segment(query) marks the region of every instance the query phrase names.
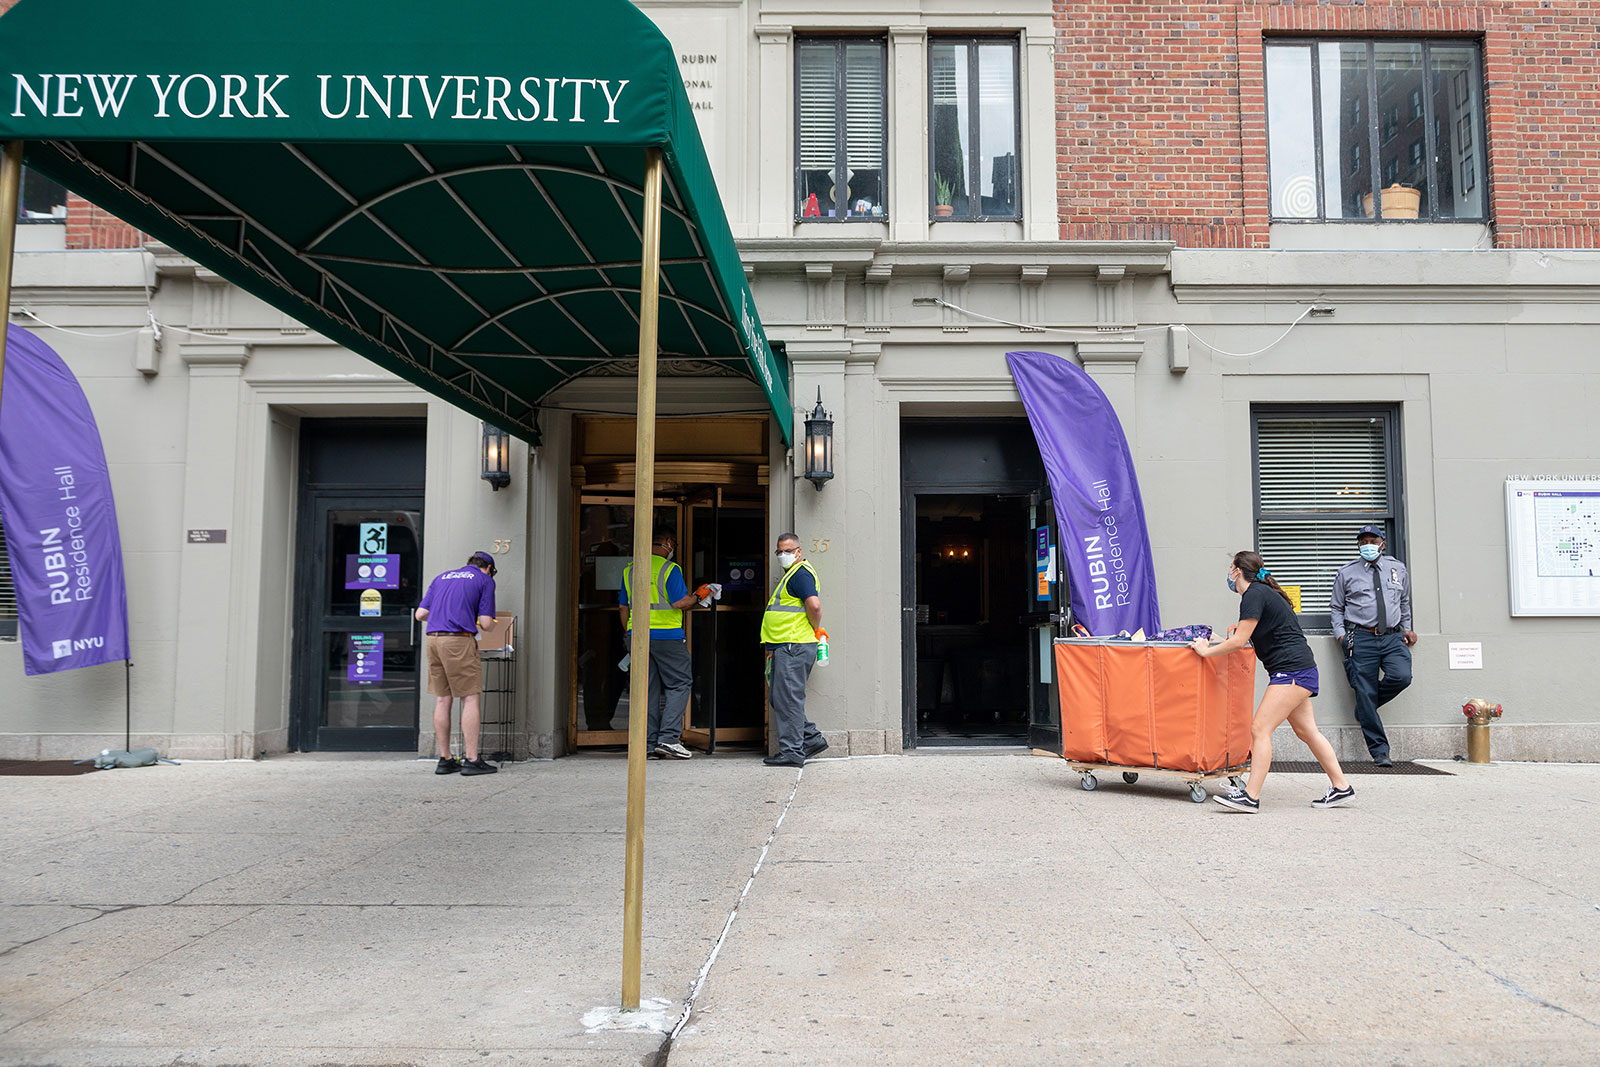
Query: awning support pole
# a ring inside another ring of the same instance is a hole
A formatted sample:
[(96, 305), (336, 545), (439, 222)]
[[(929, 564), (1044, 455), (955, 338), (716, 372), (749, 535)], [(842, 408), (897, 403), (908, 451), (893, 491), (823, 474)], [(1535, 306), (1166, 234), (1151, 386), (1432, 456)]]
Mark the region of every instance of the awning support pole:
[(625, 901), (623, 959), (622, 1009), (633, 1010), (639, 1008), (642, 958), (642, 909), (646, 760), (645, 756), (650, 635), (649, 606), (654, 599), (651, 577), (653, 518), (662, 170), (661, 150), (653, 147), (646, 152), (646, 163), (639, 321), (639, 351), (634, 502), (634, 544), (630, 594), (631, 647), (626, 825)]
[(6, 142), (0, 157), (0, 396), (3, 390), (6, 344), (10, 312), (10, 296), (24, 144), (20, 141)]

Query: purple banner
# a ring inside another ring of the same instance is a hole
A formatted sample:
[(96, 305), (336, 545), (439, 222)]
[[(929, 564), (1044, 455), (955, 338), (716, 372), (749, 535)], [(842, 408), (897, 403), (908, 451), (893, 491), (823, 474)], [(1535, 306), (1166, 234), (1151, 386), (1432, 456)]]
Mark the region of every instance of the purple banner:
[(362, 554), (348, 554), (346, 558), (345, 589), (399, 589), (399, 556), (395, 554), (376, 555)]
[(353, 634), (348, 634), (347, 681), (359, 684), (368, 684), (383, 680), (383, 655), (384, 635), (380, 633), (366, 634)]
[(1095, 635), (1114, 635), (1121, 631), (1153, 633), (1160, 629), (1158, 600), (1142, 501), (1131, 455), (1118, 418), (1102, 390), (1073, 361), (1043, 352), (1010, 352), (1007, 361), (1025, 408), (1049, 478), (1059, 530), (1059, 549), (1070, 580), (1070, 604), (1075, 620)]
[(16, 594), (26, 675), (37, 675), (128, 659), (128, 633), (125, 583), (115, 508), (104, 450), (89, 404), (75, 377), (53, 349), (25, 329), (11, 325), (7, 333), (3, 386), (0, 390), (0, 508)]

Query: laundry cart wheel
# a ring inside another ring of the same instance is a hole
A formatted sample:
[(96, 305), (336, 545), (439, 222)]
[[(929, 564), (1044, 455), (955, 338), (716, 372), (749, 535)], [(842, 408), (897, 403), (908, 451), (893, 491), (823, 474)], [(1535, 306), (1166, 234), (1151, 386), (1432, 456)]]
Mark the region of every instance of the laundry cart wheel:
[(1126, 771), (1121, 773), (1124, 782), (1131, 785), (1137, 783), (1139, 776), (1137, 772)]
[(1193, 782), (1190, 786), (1191, 799), (1196, 803), (1204, 803), (1207, 798), (1207, 792), (1202, 784), (1198, 782)]
[(1231, 776), (1228, 780), (1230, 785), (1240, 788), (1244, 788), (1245, 779), (1240, 776)]
[(1086, 774), (1082, 776), (1080, 783), (1083, 790), (1092, 791), (1097, 787), (1097, 779), (1091, 774)]

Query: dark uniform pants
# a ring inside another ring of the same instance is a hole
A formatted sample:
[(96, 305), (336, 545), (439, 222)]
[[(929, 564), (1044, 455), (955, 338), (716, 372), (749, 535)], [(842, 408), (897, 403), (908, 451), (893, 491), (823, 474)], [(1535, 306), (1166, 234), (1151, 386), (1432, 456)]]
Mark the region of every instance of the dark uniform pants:
[(1366, 630), (1353, 627), (1346, 632), (1353, 644), (1344, 661), (1347, 678), (1355, 694), (1355, 713), (1369, 751), (1375, 760), (1389, 756), (1389, 742), (1377, 710), (1410, 685), (1412, 680), (1412, 658), (1400, 632), (1374, 634)]
[(806, 684), (816, 662), (817, 648), (816, 643), (785, 643), (772, 648), (772, 667), (769, 694), (778, 736), (778, 757), (803, 761), (805, 750), (815, 748), (822, 740), (817, 728), (805, 715)]
[(650, 644), (650, 659), (647, 692), (647, 751), (652, 751), (659, 745), (680, 743), (685, 712), (692, 688), (692, 667), (690, 654), (685, 639), (651, 639)]

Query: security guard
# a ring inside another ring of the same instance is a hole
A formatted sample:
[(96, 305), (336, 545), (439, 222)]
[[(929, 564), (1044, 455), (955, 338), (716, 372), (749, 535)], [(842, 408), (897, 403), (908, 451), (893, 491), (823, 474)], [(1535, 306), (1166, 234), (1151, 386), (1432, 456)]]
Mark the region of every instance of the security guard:
[[(692, 667), (683, 624), (684, 609), (691, 609), (710, 591), (708, 585), (690, 593), (680, 567), (671, 561), (675, 548), (675, 535), (670, 529), (659, 527), (653, 533), (650, 586), (652, 593), (649, 615), (650, 639), (649, 675), (647, 689), (647, 753), (650, 758), (690, 759), (692, 753), (680, 742), (684, 715), (692, 688)], [(625, 632), (631, 632), (630, 598), (632, 563), (624, 568), (619, 608)]]
[(1332, 629), (1343, 650), (1345, 671), (1356, 698), (1356, 715), (1375, 765), (1391, 767), (1390, 745), (1377, 710), (1409, 686), (1412, 680), (1412, 660), (1410, 649), (1419, 640), (1412, 627), (1411, 593), (1408, 570), (1402, 562), (1383, 553), (1384, 539), (1382, 528), (1369, 525), (1359, 529), (1356, 540), (1361, 558), (1344, 566), (1335, 575), (1330, 601)]
[(778, 752), (762, 761), (769, 766), (800, 767), (830, 746), (805, 713), (806, 684), (817, 659), (817, 640), (826, 634), (822, 629), (819, 579), (813, 567), (804, 560), (796, 533), (782, 533), (777, 540), (775, 553), (784, 571), (766, 607), (762, 620), (761, 637), (767, 652), (770, 702), (773, 710), (778, 739)]

